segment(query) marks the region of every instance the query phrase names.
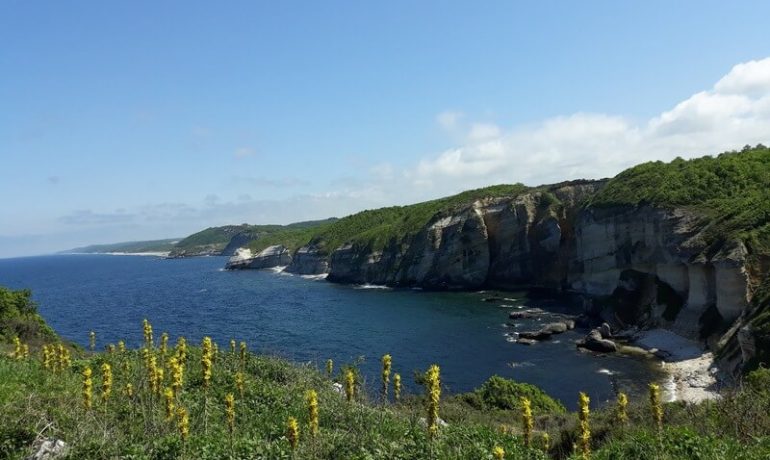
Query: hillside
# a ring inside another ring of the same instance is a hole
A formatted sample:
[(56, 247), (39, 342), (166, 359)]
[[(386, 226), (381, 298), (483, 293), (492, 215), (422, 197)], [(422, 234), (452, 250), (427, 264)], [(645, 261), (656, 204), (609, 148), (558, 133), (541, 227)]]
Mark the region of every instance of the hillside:
[(340, 219), (334, 222), (314, 228), (288, 229), (273, 233), (267, 237), (251, 242), (248, 247), (255, 253), (271, 245), (280, 244), (294, 250), (304, 245), (311, 244), (319, 249), (322, 254), (329, 254), (335, 249), (346, 243), (353, 243), (369, 247), (374, 250), (382, 249), (389, 242), (405, 240), (413, 236), (438, 214), (449, 213), (456, 208), (468, 205), (477, 199), (510, 196), (515, 196), (529, 189), (520, 183), (512, 185), (497, 185), (463, 192), (452, 196), (411, 205), (389, 207), (363, 211)]
[(286, 225), (229, 225), (217, 227), (210, 227), (187, 237), (176, 243), (170, 253), (170, 257), (183, 257), (207, 255), (232, 255), (236, 249), (247, 245), (252, 241), (258, 240), (276, 233), (288, 231), (304, 231), (333, 222), (335, 218), (322, 220), (298, 222)]
[(171, 251), (180, 238), (173, 238), (171, 239), (124, 242), (119, 243), (91, 245), (83, 247), (62, 251), (63, 254), (72, 253), (163, 253)]
[(439, 366), (432, 379), (429, 373), (416, 375), (424, 388), (412, 393), (401, 387), (397, 398), (395, 373), (406, 376), (395, 355), (388, 371), (387, 397), (380, 396), (379, 382), (362, 386), (354, 365), (336, 364), (329, 372), (246, 351), (248, 344), (218, 347), (204, 340), (202, 346), (168, 345), (145, 325), (145, 344), (137, 350), (107, 343), (108, 352), (61, 351), (53, 340), (31, 346), (26, 356), (21, 345), (0, 354), (0, 458), (20, 460), (37, 451), (43, 440), (60, 440), (67, 447), (68, 458), (197, 459), (245, 458), (368, 459), (584, 459), (726, 459), (764, 460), (770, 450), (770, 416), (765, 409), (770, 403), (770, 372), (762, 369), (749, 376), (740, 392), (724, 392), (722, 399), (694, 405), (662, 404), (654, 398), (632, 398), (628, 403), (570, 413), (537, 388), (493, 376), (475, 392), (453, 396), (443, 391)]
[(623, 171), (608, 182), (606, 186), (588, 201), (588, 207), (601, 208), (624, 206), (689, 207), (701, 214), (708, 221), (709, 229), (707, 234), (710, 244), (717, 245), (733, 239), (740, 239), (748, 245), (750, 251), (770, 256), (770, 162), (770, 149), (761, 145), (753, 148), (747, 146), (741, 151), (726, 152), (714, 157), (709, 156), (688, 160), (678, 158), (668, 163), (658, 161), (642, 164)]

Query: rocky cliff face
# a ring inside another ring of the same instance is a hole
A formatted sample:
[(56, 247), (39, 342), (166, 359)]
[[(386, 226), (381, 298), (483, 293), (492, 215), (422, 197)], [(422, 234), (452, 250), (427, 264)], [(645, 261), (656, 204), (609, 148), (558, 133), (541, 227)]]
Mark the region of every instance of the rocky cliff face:
[(242, 248), (237, 250), (235, 254), (229, 259), (226, 265), (225, 269), (263, 269), (290, 265), (292, 261), (290, 251), (285, 247), (281, 245), (274, 245), (268, 247), (254, 255), (247, 249)]
[[(314, 246), (305, 246), (295, 252), (287, 271), (302, 274), (328, 273), (328, 280), (341, 283), (417, 286), (430, 289), (457, 289), (539, 287), (570, 294), (580, 299), (587, 311), (618, 327), (635, 324), (663, 326), (689, 338), (709, 338), (715, 345), (720, 334), (746, 311), (753, 290), (746, 248), (739, 241), (728, 241), (715, 248), (707, 245), (704, 233), (708, 222), (688, 209), (662, 209), (649, 206), (597, 208), (584, 206), (585, 200), (605, 186), (606, 181), (577, 181), (539, 188), (514, 197), (482, 199), (471, 204), (436, 215), (418, 233), (390, 241), (384, 248), (374, 250), (368, 245), (346, 244), (325, 255)], [(284, 265), (284, 261), (259, 255), (259, 264)], [(745, 330), (742, 337), (749, 348)], [(289, 257), (282, 246), (282, 257)]]

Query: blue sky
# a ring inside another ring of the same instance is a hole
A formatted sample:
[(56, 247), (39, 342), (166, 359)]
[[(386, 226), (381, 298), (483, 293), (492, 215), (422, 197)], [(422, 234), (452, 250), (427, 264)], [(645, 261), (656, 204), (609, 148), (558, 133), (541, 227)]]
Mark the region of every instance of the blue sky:
[(580, 177), (603, 178), (641, 161), (703, 155), (770, 140), (770, 46), (766, 32), (769, 2), (511, 2), (107, 2), (5, 1), (0, 4), (0, 196), (0, 257), (45, 253), (84, 244), (182, 236), (208, 226), (232, 223), (281, 223), (346, 214), (366, 208), (414, 202), (494, 183), (523, 182), (532, 185)]

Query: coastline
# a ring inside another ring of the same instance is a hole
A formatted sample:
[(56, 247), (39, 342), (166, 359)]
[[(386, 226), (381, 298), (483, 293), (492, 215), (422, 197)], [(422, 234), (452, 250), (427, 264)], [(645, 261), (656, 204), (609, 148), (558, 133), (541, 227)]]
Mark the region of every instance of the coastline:
[(698, 403), (705, 400), (719, 398), (718, 388), (717, 371), (712, 353), (705, 351), (699, 343), (685, 338), (665, 329), (654, 329), (640, 332), (634, 339), (633, 344), (659, 357), (661, 368), (667, 375), (666, 381), (662, 383), (663, 397), (666, 402), (683, 401), (689, 403)]

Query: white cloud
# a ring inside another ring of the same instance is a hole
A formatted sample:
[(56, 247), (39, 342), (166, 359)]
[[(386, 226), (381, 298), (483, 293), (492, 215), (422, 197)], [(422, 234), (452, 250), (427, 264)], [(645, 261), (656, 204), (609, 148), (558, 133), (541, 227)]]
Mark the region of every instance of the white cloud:
[[(627, 167), (646, 161), (671, 160), (678, 155), (687, 158), (741, 148), (744, 144), (770, 143), (770, 58), (737, 65), (710, 89), (695, 94), (649, 120), (636, 121), (617, 115), (582, 113), (546, 119), (534, 124), (503, 129), (491, 123), (471, 123), (465, 128), (460, 145), (418, 161), (414, 168), (403, 172), (404, 179), (415, 189), (431, 189), (434, 196), (488, 184), (518, 182), (534, 185), (571, 179), (611, 177)], [(444, 128), (460, 129), (456, 112), (443, 112), (436, 118)]]
[(472, 124), (468, 135), (470, 139), (475, 140), (483, 140), (500, 136), (500, 129), (497, 125), (488, 123), (476, 123)]

